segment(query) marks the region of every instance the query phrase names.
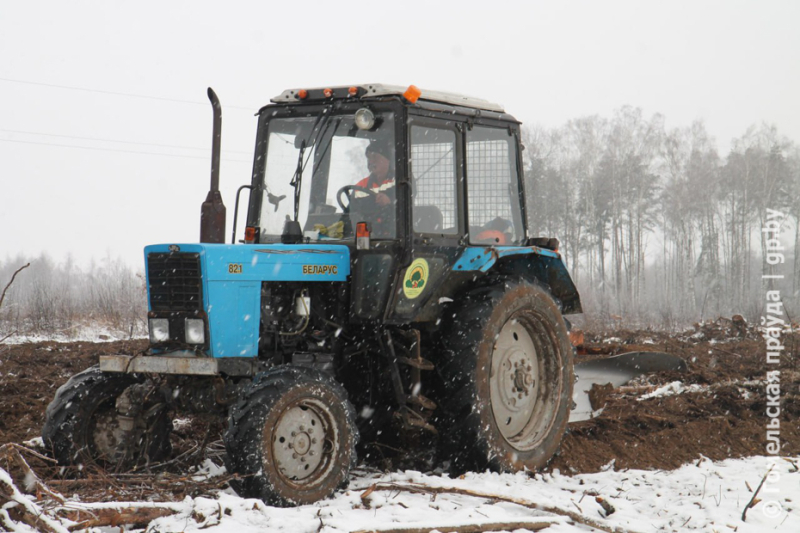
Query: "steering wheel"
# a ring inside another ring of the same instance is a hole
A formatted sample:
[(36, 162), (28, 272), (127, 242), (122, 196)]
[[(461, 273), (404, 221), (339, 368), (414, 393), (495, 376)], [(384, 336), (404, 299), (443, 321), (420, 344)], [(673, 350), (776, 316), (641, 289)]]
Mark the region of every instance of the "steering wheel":
[[(345, 185), (338, 190), (336, 197), (337, 202), (344, 213), (348, 213), (352, 202), (351, 191), (363, 192), (374, 199), (377, 195), (372, 189), (357, 185)], [(343, 196), (347, 197), (348, 204), (346, 207), (343, 202)]]

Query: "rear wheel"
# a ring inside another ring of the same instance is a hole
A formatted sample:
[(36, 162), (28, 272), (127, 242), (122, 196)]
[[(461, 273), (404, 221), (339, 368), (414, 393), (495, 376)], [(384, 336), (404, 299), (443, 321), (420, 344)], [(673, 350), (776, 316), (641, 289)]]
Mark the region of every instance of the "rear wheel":
[(102, 372), (98, 367), (92, 367), (74, 376), (59, 388), (53, 401), (48, 405), (42, 435), (45, 446), (51, 451), (60, 464), (65, 465), (93, 463), (105, 468), (120, 472), (163, 459), (172, 452), (169, 437), (172, 425), (164, 405), (145, 400), (136, 406), (136, 416), (121, 416), (116, 407), (117, 399), (130, 387), (136, 386), (142, 381), (138, 376)]
[(247, 497), (257, 497), (272, 505), (287, 506), (311, 503), (328, 497), (347, 482), (350, 469), (356, 465), (356, 443), (358, 435), (354, 411), (343, 388), (330, 377), (310, 369), (286, 367), (274, 370), (259, 377), (243, 392), (240, 400), (231, 411), (225, 439), (228, 471), (241, 476), (231, 484), (238, 494)]
[(491, 468), (502, 471), (534, 470), (543, 467), (557, 451), (568, 421), (573, 381), (572, 351), (565, 323), (552, 297), (542, 288), (529, 283), (501, 281), (497, 286), (476, 290), (465, 298), (445, 329), (444, 361), (438, 366), (443, 387), (442, 404), (446, 434), (452, 436), (443, 442), (443, 448), (450, 457), (456, 471)]

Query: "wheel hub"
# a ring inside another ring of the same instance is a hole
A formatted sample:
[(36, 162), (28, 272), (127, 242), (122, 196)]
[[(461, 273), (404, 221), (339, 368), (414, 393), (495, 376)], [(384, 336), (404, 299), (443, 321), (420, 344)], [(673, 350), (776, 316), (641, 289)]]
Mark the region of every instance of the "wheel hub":
[(521, 368), (517, 368), (514, 374), (514, 387), (516, 392), (522, 392), (527, 396), (535, 381), (531, 373), (531, 366), (527, 365), (525, 369)]
[(122, 428), (118, 418), (113, 411), (108, 411), (99, 416), (93, 433), (93, 442), (99, 456), (100, 460), (108, 462), (116, 462), (120, 460), (124, 454), (122, 443), (125, 442), (125, 438), (129, 432)]
[(322, 418), (312, 409), (303, 405), (296, 405), (286, 410), (279, 420), (275, 429), (272, 450), (275, 461), (279, 471), (290, 480), (303, 480), (312, 476), (323, 462), (326, 441), (325, 428)]
[(302, 455), (307, 454), (310, 450), (311, 443), (311, 439), (307, 433), (304, 432), (296, 435), (293, 441), (293, 448), (297, 454)]
[(507, 440), (519, 434), (529, 422), (535, 409), (538, 395), (539, 375), (538, 360), (534, 343), (527, 329), (518, 320), (511, 320), (502, 327), (496, 341), (492, 357), (492, 370), (490, 382), (490, 389), (494, 416), (501, 433)]

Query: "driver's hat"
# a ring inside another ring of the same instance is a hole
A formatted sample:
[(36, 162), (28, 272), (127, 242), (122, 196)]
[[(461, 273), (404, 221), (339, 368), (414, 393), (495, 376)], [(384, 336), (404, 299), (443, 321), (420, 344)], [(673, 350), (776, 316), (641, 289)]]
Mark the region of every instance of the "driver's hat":
[(388, 141), (381, 139), (373, 139), (367, 147), (365, 152), (367, 156), (371, 153), (376, 153), (381, 155), (390, 160), (392, 159), (392, 147)]

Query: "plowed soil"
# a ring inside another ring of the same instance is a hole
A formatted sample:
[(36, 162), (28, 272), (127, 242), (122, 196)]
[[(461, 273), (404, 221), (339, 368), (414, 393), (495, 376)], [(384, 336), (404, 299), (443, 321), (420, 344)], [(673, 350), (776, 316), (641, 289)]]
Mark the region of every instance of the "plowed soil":
[[(614, 460), (614, 468), (672, 469), (703, 456), (716, 460), (766, 454), (767, 395), (766, 390), (766, 343), (752, 330), (740, 336), (724, 327), (707, 327), (682, 335), (668, 335), (663, 333), (621, 331), (609, 336), (621, 341), (611, 345), (611, 352), (658, 351), (676, 355), (687, 361), (688, 371), (684, 373), (662, 373), (640, 377), (629, 386), (612, 391), (600, 416), (592, 420), (570, 424), (559, 453), (549, 466), (565, 473), (596, 472)], [(797, 353), (800, 348), (800, 334), (784, 336), (786, 351), (780, 365), (781, 395), (780, 436), (783, 456), (800, 454), (800, 370)], [(656, 388), (676, 381), (696, 386), (700, 391), (640, 399)], [(595, 335), (595, 343), (587, 343), (588, 347), (608, 347), (608, 343)], [(583, 360), (598, 356), (584, 355), (577, 358)], [(775, 365), (769, 365), (769, 370), (776, 370)]]
[[(689, 372), (655, 374), (639, 378), (628, 386), (608, 392), (604, 397), (605, 408), (596, 419), (571, 424), (559, 452), (548, 468), (567, 474), (593, 472), (606, 468), (672, 469), (703, 456), (716, 459), (766, 454), (766, 351), (764, 342), (753, 330), (739, 331), (718, 324), (699, 327), (682, 335), (643, 331), (620, 331), (602, 336), (586, 334), (586, 346), (591, 355), (580, 355), (578, 360), (631, 351), (661, 351), (680, 356), (688, 363)], [(0, 346), (0, 444), (24, 442), (40, 435), (45, 409), (59, 387), (72, 375), (96, 363), (100, 354), (134, 354), (146, 349), (146, 340), (105, 343), (42, 343)], [(781, 365), (781, 442), (783, 455), (800, 455), (800, 371), (797, 360), (800, 335), (783, 337), (786, 348)], [(219, 429), (183, 423), (183, 428), (176, 424), (175, 454), (193, 456), (198, 460), (211, 454), (191, 454), (192, 446), (211, 444), (218, 458), (220, 452)], [(642, 396), (675, 381), (697, 389), (639, 400)], [(34, 461), (31, 465), (46, 481), (68, 476), (63, 471)], [(91, 484), (58, 487), (73, 493), (92, 489)], [(191, 492), (187, 491), (171, 490), (171, 496), (178, 497)], [(187, 464), (175, 463), (176, 473)]]

